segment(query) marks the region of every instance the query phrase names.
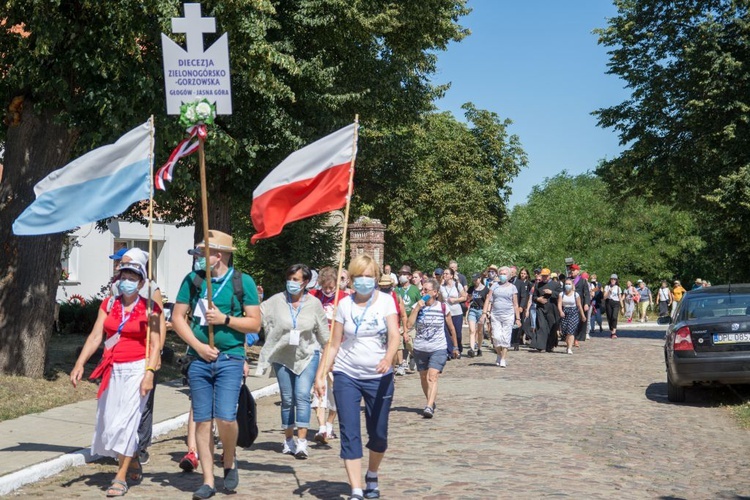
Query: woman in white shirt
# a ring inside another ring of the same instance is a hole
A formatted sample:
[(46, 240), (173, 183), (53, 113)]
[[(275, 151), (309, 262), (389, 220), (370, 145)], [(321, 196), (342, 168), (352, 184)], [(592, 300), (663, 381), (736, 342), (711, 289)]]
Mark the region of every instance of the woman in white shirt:
[(611, 337), (613, 339), (617, 338), (616, 332), (620, 305), (624, 294), (622, 289), (620, 288), (617, 274), (611, 274), (609, 285), (606, 285), (604, 290), (605, 310)]
[[(349, 273), (355, 293), (343, 299), (338, 306), (332, 336), (316, 375), (315, 391), (321, 398), (326, 387), (326, 375), (331, 364), (334, 378), (333, 390), (339, 417), (341, 454), (352, 490), (349, 499), (379, 498), (378, 470), (388, 445), (387, 439), (388, 421), (393, 394), (393, 378), (392, 361), (399, 346), (399, 326), (395, 302), (392, 297), (375, 289), (380, 277), (379, 265), (370, 255), (360, 255), (352, 260), (349, 266)], [(361, 460), (363, 455), (360, 425), (360, 405), (363, 398), (365, 403), (365, 417), (369, 440), (366, 445), (370, 451), (364, 491), (362, 487)]]
[(454, 350), (458, 349), (459, 355), (459, 359), (462, 352), (462, 338), (463, 312), (461, 304), (467, 300), (467, 291), (455, 278), (454, 271), (448, 268), (443, 271), (443, 284), (440, 288), (440, 292), (446, 305), (449, 308), (458, 343), (456, 346), (447, 328), (445, 334), (447, 345), (447, 355), (452, 358)]

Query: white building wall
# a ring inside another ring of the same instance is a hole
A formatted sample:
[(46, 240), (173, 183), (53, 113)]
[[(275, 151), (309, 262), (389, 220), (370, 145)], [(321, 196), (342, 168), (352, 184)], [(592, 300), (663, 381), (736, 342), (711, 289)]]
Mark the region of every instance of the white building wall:
[[(148, 251), (149, 227), (140, 224), (115, 220), (108, 225), (108, 230), (103, 233), (97, 230), (93, 223), (79, 229), (71, 235), (78, 243), (71, 249), (67, 264), (69, 275), (67, 281), (61, 281), (57, 293), (57, 301), (67, 301), (72, 295), (80, 295), (86, 300), (100, 293), (102, 287), (111, 281), (114, 271), (113, 261), (107, 257), (125, 244), (130, 248), (137, 246)], [(169, 301), (174, 301), (183, 278), (191, 270), (192, 257), (186, 253), (193, 245), (194, 226), (177, 228), (174, 224), (153, 223), (153, 252), (156, 256), (155, 280)]]

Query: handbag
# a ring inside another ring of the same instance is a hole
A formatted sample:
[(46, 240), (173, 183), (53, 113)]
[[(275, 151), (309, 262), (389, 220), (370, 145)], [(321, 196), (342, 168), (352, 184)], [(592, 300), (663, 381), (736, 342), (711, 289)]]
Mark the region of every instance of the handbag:
[(259, 432), (257, 422), (257, 408), (255, 400), (245, 382), (244, 376), (243, 381), (240, 391), (238, 403), (237, 415), (238, 431), (237, 446), (244, 448), (252, 446), (258, 436)]

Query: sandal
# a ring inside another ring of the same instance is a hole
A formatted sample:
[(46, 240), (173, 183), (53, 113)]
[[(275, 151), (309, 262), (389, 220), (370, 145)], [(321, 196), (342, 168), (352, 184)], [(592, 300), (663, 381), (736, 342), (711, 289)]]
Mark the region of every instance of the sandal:
[(121, 497), (125, 495), (128, 491), (128, 486), (126, 482), (115, 479), (113, 479), (106, 493), (106, 497)]
[(138, 459), (133, 459), (130, 464), (128, 468), (128, 477), (131, 481), (136, 482), (141, 481), (143, 476), (143, 471), (141, 463)]

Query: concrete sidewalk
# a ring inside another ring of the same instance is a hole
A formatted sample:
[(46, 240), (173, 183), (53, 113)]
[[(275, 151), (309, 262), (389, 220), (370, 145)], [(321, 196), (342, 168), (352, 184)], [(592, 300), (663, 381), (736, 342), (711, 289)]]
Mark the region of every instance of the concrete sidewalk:
[[(5, 495), (24, 485), (53, 475), (71, 466), (82, 465), (92, 459), (89, 450), (94, 429), (97, 401), (93, 399), (52, 409), (41, 413), (29, 415), (0, 423), (0, 495)], [(155, 398), (153, 439), (186, 425), (189, 409), (188, 388), (182, 386), (179, 381), (157, 384)], [(275, 378), (250, 376), (245, 381), (256, 399), (278, 393), (278, 387)], [(256, 368), (251, 366), (251, 374)]]

